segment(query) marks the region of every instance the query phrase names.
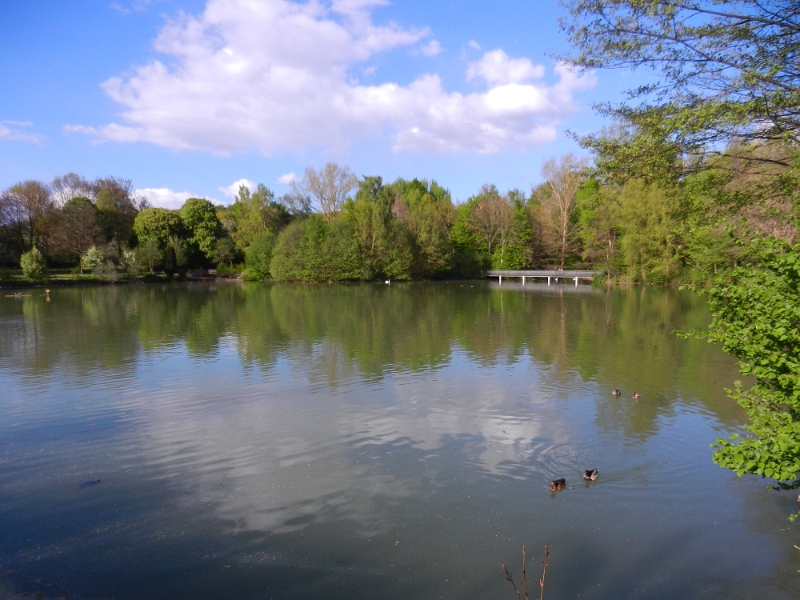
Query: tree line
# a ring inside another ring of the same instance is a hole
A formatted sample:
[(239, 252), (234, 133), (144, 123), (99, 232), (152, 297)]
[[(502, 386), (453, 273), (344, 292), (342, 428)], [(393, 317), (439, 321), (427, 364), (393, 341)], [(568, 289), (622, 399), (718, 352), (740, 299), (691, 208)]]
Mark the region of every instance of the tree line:
[(723, 157), (716, 157), (702, 170), (666, 179), (608, 169), (608, 158), (597, 151), (594, 164), (570, 154), (546, 160), (540, 172), (544, 181), (527, 192), (516, 188), (502, 194), (494, 185), (485, 185), (466, 201), (455, 204), (449, 191), (435, 181), (398, 179), (388, 184), (379, 176), (357, 177), (348, 167), (330, 163), (318, 170), (310, 167), (280, 199), (262, 183), (253, 191), (242, 185), (232, 205), (216, 205), (203, 198), (189, 198), (179, 210), (151, 207), (144, 198), (136, 198), (130, 180), (110, 177), (90, 181), (71, 173), (49, 183), (25, 180), (0, 193), (0, 262), (10, 267), (35, 258), (39, 265), (66, 265), (111, 278), (146, 273), (185, 274), (187, 270), (214, 267), (254, 280), (325, 281), (390, 279), (399, 280), (479, 277), (485, 269), (591, 268), (608, 277), (638, 282), (704, 281), (739, 264), (743, 251), (740, 241), (756, 236), (780, 236), (793, 241), (796, 235), (793, 200), (788, 194), (756, 198), (748, 191), (761, 176), (751, 165), (760, 156), (778, 156), (788, 151), (778, 143), (739, 145)]

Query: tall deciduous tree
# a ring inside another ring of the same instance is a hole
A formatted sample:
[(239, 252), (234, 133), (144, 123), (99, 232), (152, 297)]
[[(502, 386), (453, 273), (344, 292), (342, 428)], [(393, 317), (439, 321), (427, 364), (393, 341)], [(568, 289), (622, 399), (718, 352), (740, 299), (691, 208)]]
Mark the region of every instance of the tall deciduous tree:
[(576, 237), (577, 230), (575, 221), (576, 195), (584, 178), (583, 170), (586, 165), (586, 161), (578, 158), (570, 152), (558, 159), (550, 157), (543, 164), (541, 174), (545, 178), (549, 193), (544, 200), (544, 204), (550, 225), (558, 240), (559, 265), (563, 268)]
[[(522, 204), (521, 199), (517, 206), (506, 196), (501, 196), (494, 186), (483, 186), (480, 193), (481, 198), (473, 208), (468, 219), (467, 225), (486, 245), (488, 259), (496, 263), (496, 267), (501, 269), (506, 268), (521, 267), (522, 265), (514, 264), (510, 267), (506, 258), (506, 251), (509, 246), (518, 244), (523, 241), (524, 234), (530, 232), (524, 231), (518, 214)], [(512, 262), (517, 263), (523, 257), (516, 257)]]
[(92, 246), (101, 241), (101, 231), (99, 226), (96, 207), (90, 199), (83, 197), (76, 197), (67, 201), (63, 206), (58, 216), (57, 225), (53, 235), (53, 247), (55, 252), (62, 253), (78, 258)]
[(603, 265), (608, 281), (611, 277), (611, 271), (617, 266), (618, 252), (618, 228), (616, 220), (618, 211), (618, 190), (611, 186), (601, 186), (597, 179), (593, 178), (585, 182), (577, 194), (578, 220), (580, 227), (580, 234), (583, 247), (583, 258)]
[(118, 250), (131, 239), (133, 231), (133, 224), (138, 213), (149, 206), (146, 200), (134, 197), (132, 184), (131, 180), (115, 177), (98, 178), (93, 184), (94, 193), (101, 223), (104, 229), (108, 241), (115, 240)]
[(677, 275), (679, 265), (675, 234), (677, 223), (674, 216), (674, 199), (677, 195), (676, 190), (667, 190), (655, 184), (648, 184), (640, 180), (629, 180), (618, 195), (617, 221), (624, 234), (620, 244), (630, 275), (637, 281), (655, 281), (661, 283), (668, 282)]
[(329, 161), (324, 168), (318, 171), (309, 166), (305, 171), (304, 176), (301, 180), (294, 179), (291, 185), (295, 196), (302, 202), (305, 198), (311, 198), (317, 211), (327, 219), (339, 214), (348, 196), (358, 185), (358, 177), (348, 168)]
[(153, 274), (154, 268), (162, 263), (163, 259), (163, 252), (159, 241), (153, 237), (141, 239), (136, 249), (136, 258), (142, 263), (148, 266), (150, 274)]
[(83, 177), (74, 173), (68, 173), (65, 175), (55, 177), (51, 184), (52, 198), (57, 207), (64, 207), (68, 202), (74, 198), (94, 198), (95, 192), (95, 188), (92, 183)]
[(17, 196), (11, 193), (10, 188), (0, 193), (0, 259), (5, 264), (16, 263), (26, 248), (21, 209)]
[(25, 245), (29, 247), (37, 246), (47, 252), (49, 248), (49, 221), (48, 217), (54, 207), (50, 195), (50, 189), (46, 184), (32, 179), (13, 186), (6, 191), (7, 199), (18, 225), (18, 231), (23, 237)]

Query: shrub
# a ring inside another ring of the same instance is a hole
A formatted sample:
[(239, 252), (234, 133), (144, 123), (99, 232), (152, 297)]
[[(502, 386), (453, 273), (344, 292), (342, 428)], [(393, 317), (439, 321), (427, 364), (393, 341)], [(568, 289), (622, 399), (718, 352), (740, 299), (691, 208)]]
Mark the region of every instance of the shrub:
[(290, 280), (321, 281), (331, 280), (338, 281), (371, 279), (371, 274), (366, 264), (352, 225), (346, 219), (338, 218), (327, 222), (317, 215), (312, 215), (303, 222), (289, 225), (280, 235), (277, 242), (270, 267), (271, 274), (275, 279)]
[(108, 260), (94, 269), (94, 274), (102, 281), (112, 282), (113, 283), (119, 281), (119, 272), (114, 262), (110, 260)]
[(216, 266), (216, 275), (219, 277), (239, 277), (243, 270), (244, 270), (244, 266), (240, 264), (235, 265), (231, 264), (221, 263)]
[(127, 274), (134, 277), (140, 275), (142, 270), (142, 265), (139, 263), (137, 255), (135, 251), (127, 248), (122, 251), (120, 259), (120, 269)]
[(39, 250), (34, 246), (30, 251), (22, 254), (20, 264), (24, 275), (31, 280), (38, 281), (45, 279), (46, 273), (46, 260)]
[(81, 257), (80, 262), (81, 270), (86, 271), (93, 272), (99, 268), (105, 262), (105, 256), (103, 252), (94, 245), (89, 248), (86, 251)]
[(304, 234), (304, 221), (298, 221), (291, 222), (279, 235), (273, 253), (270, 265), (270, 272), (273, 278), (284, 280), (304, 280), (303, 265), (303, 258), (300, 244)]
[(263, 232), (255, 237), (247, 250), (245, 263), (247, 268), (246, 275), (246, 279), (251, 280), (264, 280), (270, 278), (270, 265), (276, 243), (276, 238), (274, 234), (270, 232)]

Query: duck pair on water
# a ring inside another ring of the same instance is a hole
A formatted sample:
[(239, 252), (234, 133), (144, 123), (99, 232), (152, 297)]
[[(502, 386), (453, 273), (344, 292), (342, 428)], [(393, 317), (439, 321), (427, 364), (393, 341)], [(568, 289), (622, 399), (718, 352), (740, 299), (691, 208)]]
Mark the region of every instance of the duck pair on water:
[[(560, 491), (564, 490), (566, 486), (566, 481), (564, 477), (559, 479), (553, 480), (550, 484), (550, 491)], [(593, 481), (598, 478), (599, 472), (597, 468), (594, 468), (589, 470), (584, 471), (583, 475), (583, 479), (587, 481)]]
[[(612, 395), (617, 396), (621, 396), (621, 391), (617, 389), (613, 389), (615, 390), (612, 390)], [(640, 399), (640, 394), (635, 392), (632, 394), (632, 398), (636, 400)]]

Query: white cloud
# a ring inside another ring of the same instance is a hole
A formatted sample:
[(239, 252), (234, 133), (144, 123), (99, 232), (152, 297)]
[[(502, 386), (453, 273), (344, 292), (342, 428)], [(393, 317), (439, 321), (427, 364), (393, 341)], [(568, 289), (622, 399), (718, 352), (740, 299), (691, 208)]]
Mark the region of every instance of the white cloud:
[(480, 51), (481, 50), (481, 46), (475, 41), (474, 40), (470, 40), (467, 45), (472, 49)]
[(180, 209), (187, 199), (200, 197), (197, 195), (187, 191), (181, 192), (177, 192), (167, 188), (146, 188), (134, 190), (135, 195), (142, 196), (146, 198), (153, 207), (172, 209)]
[(500, 84), (519, 83), (543, 77), (545, 71), (543, 66), (534, 64), (526, 58), (512, 59), (502, 50), (498, 49), (485, 53), (482, 59), (469, 64), (467, 72), (467, 80), (479, 78), (483, 79), (489, 84)]
[(278, 183), (288, 185), (299, 178), (297, 176), (294, 172), (290, 172), (283, 175), (278, 178)]
[[(386, 3), (382, 0), (335, 0), (329, 8), (313, 0), (303, 4), (286, 0), (208, 0), (204, 13), (196, 17), (184, 15), (164, 26), (154, 45), (168, 59), (138, 67), (129, 78), (112, 77), (102, 85), (108, 96), (125, 107), (121, 122), (100, 127), (66, 126), (65, 131), (94, 136), (96, 141), (144, 142), (175, 149), (196, 150), (224, 155), (255, 150), (267, 155), (305, 151), (312, 147), (343, 148), (362, 138), (390, 133), (395, 151), (492, 153), (508, 149), (523, 149), (550, 141), (555, 135), (555, 126), (575, 110), (573, 93), (593, 84), (593, 77), (555, 70), (562, 80), (553, 86), (530, 83), (544, 74), (544, 68), (524, 58), (512, 59), (498, 49), (469, 65), (468, 78), (486, 81), (487, 90), (466, 94), (445, 91), (438, 75), (424, 74), (405, 87), (391, 82), (367, 86), (351, 79), (352, 69), (368, 69), (366, 63), (378, 52), (413, 46), (430, 35), (428, 30), (405, 29), (395, 24), (374, 25), (370, 10)], [(439, 47), (433, 40), (425, 47), (432, 51)], [(281, 35), (264, 35), (269, 31), (281, 31)]]
[(147, 10), (149, 6), (155, 2), (160, 2), (163, 0), (133, 0), (128, 8), (119, 3), (115, 2), (110, 5), (110, 8), (119, 12), (125, 15), (129, 14), (133, 11), (141, 12)]
[(437, 40), (431, 40), (428, 44), (423, 47), (420, 51), (423, 55), (431, 57), (440, 54), (443, 50), (440, 44)]
[(41, 146), (46, 137), (39, 134), (21, 131), (20, 128), (32, 127), (32, 123), (25, 121), (20, 121), (4, 120), (0, 122), (0, 140), (18, 141), (22, 141)]
[(243, 178), (226, 187), (219, 187), (218, 190), (231, 199), (237, 198), (240, 186), (244, 185), (252, 192), (256, 191), (257, 187), (256, 183), (247, 179)]

